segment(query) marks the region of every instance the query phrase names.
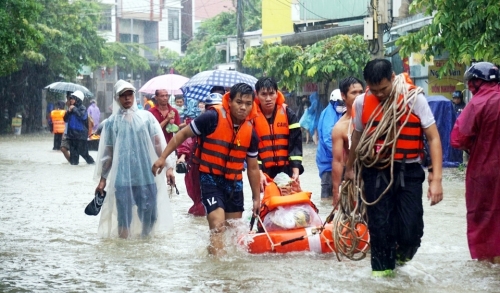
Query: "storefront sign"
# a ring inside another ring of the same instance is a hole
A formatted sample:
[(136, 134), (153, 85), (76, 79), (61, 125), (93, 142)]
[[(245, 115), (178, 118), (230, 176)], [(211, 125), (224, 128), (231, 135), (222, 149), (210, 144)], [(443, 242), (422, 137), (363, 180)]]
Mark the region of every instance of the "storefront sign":
[(434, 64), (428, 66), (428, 96), (440, 95), (452, 99), (452, 93), (457, 90), (464, 90), (463, 79), (465, 70), (465, 66), (457, 64), (452, 68), (446, 71), (440, 79), (438, 73), (438, 72), (443, 66), (447, 60), (434, 60)]

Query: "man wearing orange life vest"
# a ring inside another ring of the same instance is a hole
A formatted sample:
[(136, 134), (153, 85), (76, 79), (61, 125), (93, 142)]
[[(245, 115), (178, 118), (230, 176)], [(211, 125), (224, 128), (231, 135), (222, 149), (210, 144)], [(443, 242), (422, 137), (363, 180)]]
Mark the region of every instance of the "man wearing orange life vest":
[(218, 255), (223, 253), (223, 240), (222, 233), (227, 225), (227, 220), (241, 218), (244, 207), (242, 174), (245, 159), (248, 167), (247, 173), (252, 192), (253, 208), (254, 215), (258, 214), (260, 209), (259, 170), (257, 159), (258, 151), (258, 138), (250, 121), (257, 114), (253, 106), (254, 94), (252, 87), (243, 83), (238, 83), (231, 87), (231, 91), (223, 96), (222, 104), (211, 107), (204, 113), (190, 122), (190, 127), (185, 127), (178, 132), (169, 143), (158, 160), (152, 165), (152, 171), (155, 175), (165, 167), (165, 159), (183, 142), (194, 135), (198, 136), (198, 144), (194, 160), (199, 164), (201, 192), (202, 201), (207, 212), (207, 218), (211, 232), (209, 251), (212, 254)]
[(257, 97), (255, 101), (258, 114), (253, 121), (255, 129), (260, 139), (259, 146), (259, 167), (261, 171), (261, 191), (267, 183), (264, 173), (273, 178), (279, 173), (283, 172), (287, 174), (294, 180), (299, 182), (299, 176), (304, 170), (302, 164), (302, 136), (299, 122), (295, 114), (290, 108), (286, 106), (284, 96), (278, 89), (277, 83), (273, 78), (265, 77), (258, 80), (255, 86)]
[(50, 115), (53, 125), (54, 142), (53, 146), (53, 150), (60, 150), (61, 146), (62, 139), (63, 133), (64, 135), (65, 127), (64, 116), (66, 111), (64, 109), (65, 105), (65, 101), (59, 101), (57, 102), (56, 103), (56, 109), (52, 111), (51, 111)]
[[(373, 276), (392, 276), (396, 263), (402, 265), (413, 257), (420, 246), (423, 228), (422, 184), (426, 175), (420, 164), (423, 145), (423, 133), (429, 142), (432, 164), (428, 174), (429, 187), (427, 195), (431, 205), (439, 203), (443, 197), (441, 180), (442, 176), (442, 154), (440, 138), (433, 115), (421, 88), (414, 86), (408, 76), (403, 74), (396, 77), (388, 60), (376, 59), (367, 63), (363, 73), (368, 89), (366, 93), (357, 97), (354, 103), (354, 128), (351, 149), (346, 167), (345, 179), (354, 179), (353, 165), (357, 156), (357, 165), (362, 169), (360, 174), (364, 183), (364, 199), (374, 205), (367, 205), (368, 223), (371, 241), (371, 263)], [(401, 132), (395, 143), (395, 151), (389, 135), (381, 132), (393, 126)], [(398, 122), (394, 120), (393, 110), (404, 112)], [(408, 102), (404, 107), (397, 107), (398, 103)], [(385, 110), (378, 111), (380, 103)]]

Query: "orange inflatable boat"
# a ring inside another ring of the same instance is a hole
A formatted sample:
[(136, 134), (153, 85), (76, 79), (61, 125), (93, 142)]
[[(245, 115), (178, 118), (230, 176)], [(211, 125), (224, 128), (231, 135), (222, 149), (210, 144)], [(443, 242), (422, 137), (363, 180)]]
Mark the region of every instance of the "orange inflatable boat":
[[(240, 240), (240, 243), (244, 241), (248, 247), (248, 251), (253, 254), (272, 253), (284, 253), (302, 251), (310, 251), (318, 253), (326, 253), (339, 252), (335, 249), (332, 231), (333, 229), (333, 224), (326, 224), (324, 228), (320, 227), (311, 227), (299, 229), (249, 234)], [(360, 238), (356, 248), (356, 252), (366, 252), (369, 247), (369, 234), (365, 225), (359, 222), (356, 226), (356, 236)], [(351, 237), (343, 230), (344, 245), (352, 245)]]
[[(318, 253), (327, 253), (338, 252), (335, 247), (333, 236), (333, 224), (322, 225), (322, 221), (317, 214), (318, 210), (311, 200), (311, 192), (304, 192), (304, 191), (282, 196), (280, 190), (272, 181), (268, 176), (268, 184), (265, 189), (260, 211), (258, 225), (258, 233), (250, 233), (239, 239), (240, 244), (245, 245), (250, 253), (254, 254), (269, 253), (284, 253), (302, 251), (310, 251)], [(365, 252), (369, 247), (369, 235), (366, 225), (362, 223), (357, 223), (355, 227), (355, 231), (347, 232), (351, 230), (343, 227), (339, 239), (343, 250), (347, 247), (354, 248), (350, 245), (357, 245), (353, 250), (359, 252)], [(277, 213), (281, 211), (286, 212), (286, 217), (280, 217)], [(359, 240), (355, 243), (351, 240), (355, 238)]]

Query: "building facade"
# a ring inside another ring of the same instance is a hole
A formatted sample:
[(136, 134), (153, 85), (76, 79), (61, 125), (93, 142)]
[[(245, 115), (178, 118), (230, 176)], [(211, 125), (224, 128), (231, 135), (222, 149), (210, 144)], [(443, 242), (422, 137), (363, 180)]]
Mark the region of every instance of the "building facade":
[[(167, 48), (181, 55), (181, 35), (182, 3), (185, 1), (177, 0), (146, 0), (142, 1), (128, 0), (101, 0), (103, 20), (99, 26), (99, 33), (109, 42), (135, 43), (144, 45), (152, 50), (143, 50), (139, 53), (148, 60), (151, 66), (158, 66), (155, 55), (160, 49)], [(112, 68), (102, 67), (93, 72), (93, 80), (96, 98), (99, 108), (105, 113), (110, 114), (113, 96), (113, 87), (118, 79), (129, 80), (136, 88), (140, 88), (151, 76), (146, 76), (141, 72), (137, 72), (117, 67)], [(140, 98), (138, 93), (136, 98)]]

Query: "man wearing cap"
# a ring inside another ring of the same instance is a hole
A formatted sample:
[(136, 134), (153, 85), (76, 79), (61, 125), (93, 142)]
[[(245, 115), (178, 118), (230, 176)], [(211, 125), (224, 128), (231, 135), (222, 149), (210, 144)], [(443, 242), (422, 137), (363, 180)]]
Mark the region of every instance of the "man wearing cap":
[[(159, 124), (153, 115), (147, 111), (138, 110), (136, 101), (134, 97), (135, 89), (133, 85), (123, 80), (119, 80), (115, 85), (115, 101), (112, 115), (107, 119), (102, 130), (98, 154), (98, 163), (96, 167), (96, 173), (100, 180), (95, 190), (97, 194), (105, 194), (106, 198), (102, 207), (101, 217), (98, 231), (101, 237), (110, 237), (117, 236), (121, 238), (145, 237), (156, 231), (164, 231), (172, 228), (172, 216), (164, 174), (155, 178), (149, 168), (167, 145)], [(171, 156), (166, 159), (166, 178), (173, 177), (173, 169), (175, 162), (175, 156)]]
[(94, 99), (93, 98), (90, 102), (90, 104), (88, 110), (87, 109), (88, 116), (92, 118), (93, 124), (92, 131), (90, 132), (94, 133), (96, 132), (99, 126), (100, 120), (100, 110), (98, 106), (96, 104), (96, 100)]
[(363, 94), (364, 90), (362, 81), (354, 77), (350, 76), (340, 81), (339, 86), (339, 91), (341, 98), (345, 105), (345, 113), (334, 126), (331, 132), (332, 147), (331, 154), (332, 158), (331, 165), (332, 171), (331, 175), (333, 202), (334, 207), (337, 203), (339, 198), (339, 187), (343, 177), (344, 167), (348, 157), (351, 143), (351, 136), (354, 129), (352, 118), (352, 106), (357, 96)]
[(87, 142), (88, 136), (88, 116), (86, 108), (83, 104), (84, 96), (83, 92), (79, 91), (74, 91), (71, 95), (69, 99), (70, 104), (66, 113), (65, 112), (64, 120), (67, 124), (66, 138), (70, 148), (70, 165), (79, 165), (79, 156), (82, 156), (88, 164), (94, 164), (94, 159), (89, 155)]

